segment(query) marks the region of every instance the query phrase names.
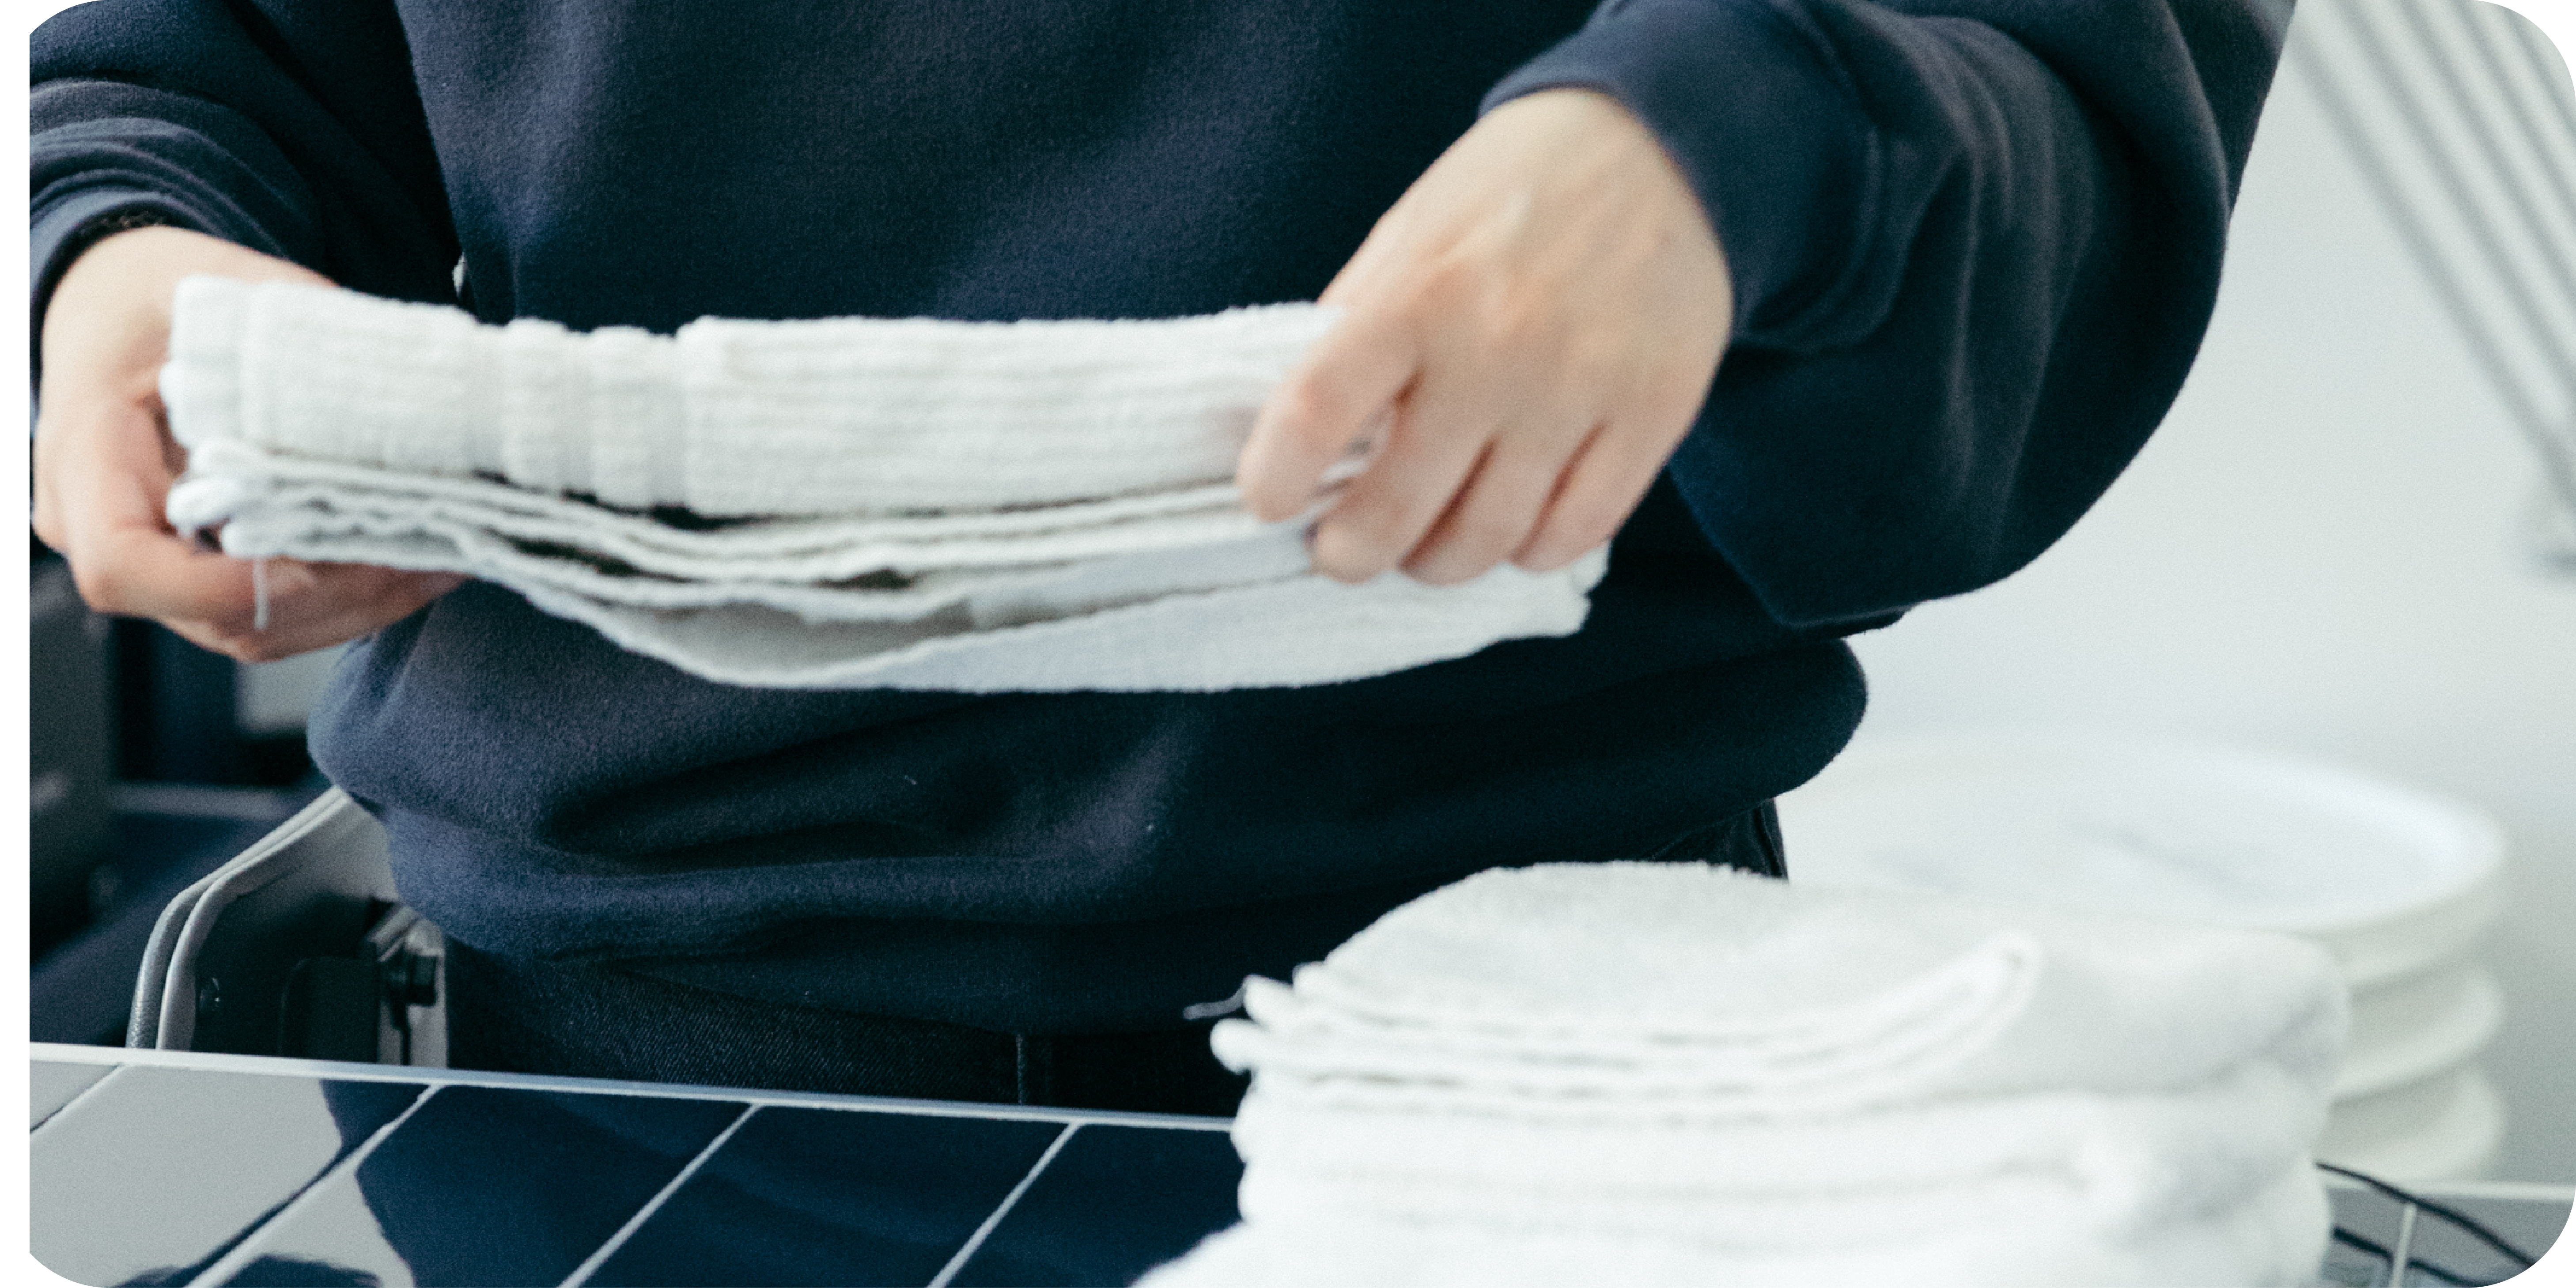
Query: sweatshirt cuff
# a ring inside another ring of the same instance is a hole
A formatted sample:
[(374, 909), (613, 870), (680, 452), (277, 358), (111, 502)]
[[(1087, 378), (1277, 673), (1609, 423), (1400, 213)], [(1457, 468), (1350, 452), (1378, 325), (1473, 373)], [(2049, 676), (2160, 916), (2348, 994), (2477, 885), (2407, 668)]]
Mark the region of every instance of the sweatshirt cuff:
[(40, 376), (41, 342), (45, 313), (53, 291), (74, 260), (110, 230), (111, 222), (140, 218), (154, 224), (205, 232), (210, 225), (164, 194), (117, 187), (82, 188), (42, 205), (32, 213), (30, 228), (31, 372)]
[(1852, 341), (1876, 325), (1859, 297), (1869, 247), (1867, 206), (1874, 193), (1876, 133), (1823, 33), (1802, 12), (1765, 0), (1609, 0), (1584, 27), (1501, 81), (1486, 97), (1481, 111), (1536, 90), (1568, 87), (1592, 89), (1619, 100), (1657, 135), (1701, 199), (1734, 280), (1734, 341), (1801, 350)]

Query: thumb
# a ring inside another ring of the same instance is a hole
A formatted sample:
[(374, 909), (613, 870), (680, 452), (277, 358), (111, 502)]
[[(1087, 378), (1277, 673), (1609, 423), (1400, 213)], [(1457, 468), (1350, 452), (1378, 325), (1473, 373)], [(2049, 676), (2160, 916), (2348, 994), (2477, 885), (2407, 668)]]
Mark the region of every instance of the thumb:
[(1329, 468), (1374, 430), (1399, 394), (1413, 381), (1419, 366), (1419, 345), (1409, 330), (1380, 311), (1356, 308), (1327, 334), (1267, 399), (1239, 456), (1237, 478), (1247, 508), (1266, 522), (1289, 518), (1308, 506)]

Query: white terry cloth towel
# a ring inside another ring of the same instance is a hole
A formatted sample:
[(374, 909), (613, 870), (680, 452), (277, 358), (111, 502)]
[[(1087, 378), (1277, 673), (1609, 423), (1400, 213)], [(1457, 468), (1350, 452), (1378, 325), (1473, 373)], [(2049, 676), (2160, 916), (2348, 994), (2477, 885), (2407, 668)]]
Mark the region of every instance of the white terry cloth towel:
[(1638, 1288), (1883, 1288), (1887, 1285), (1981, 1288), (2194, 1288), (2289, 1288), (2313, 1283), (2332, 1218), (2313, 1169), (2303, 1162), (2278, 1174), (2252, 1199), (2202, 1220), (2106, 1239), (2093, 1232), (2014, 1220), (2008, 1212), (1953, 1227), (1932, 1238), (1892, 1243), (1873, 1241), (1857, 1226), (1850, 1241), (1831, 1248), (1787, 1251), (1698, 1239), (1576, 1235), (1485, 1221), (1425, 1222), (1401, 1216), (1272, 1218), (1229, 1226), (1138, 1281), (1138, 1288), (1495, 1288), (1499, 1285), (1613, 1284)]
[[(1632, 1249), (1618, 1275), (1653, 1282), (1882, 1282), (1899, 1266), (1907, 1283), (2289, 1283), (2313, 1272), (2327, 1236), (2321, 1185), (2308, 1161), (2340, 1057), (2348, 1002), (2324, 952), (2287, 936), (2108, 918), (1936, 896), (1802, 887), (1701, 864), (1558, 864), (1482, 873), (1399, 908), (1284, 985), (1248, 980), (1245, 1020), (1218, 1026), (1219, 1058), (1256, 1076), (1233, 1130), (1245, 1162), (1242, 1227), (1204, 1249), (1250, 1283), (1278, 1269), (1278, 1281), (1451, 1282), (1454, 1269), (1406, 1248), (1473, 1233), (1496, 1251), (1470, 1260), (1513, 1282), (1548, 1282), (1514, 1248)], [(1297, 1249), (1328, 1228), (1390, 1245), (1325, 1268)]]
[(457, 310), (297, 285), (192, 278), (180, 284), (162, 396), (191, 465), (168, 502), (180, 530), (217, 533), (226, 552), (464, 572), (501, 583), (629, 648), (721, 682), (790, 687), (1196, 690), (1333, 682), (1464, 655), (1502, 638), (1567, 634), (1580, 627), (1606, 552), (1545, 575), (1506, 566), (1462, 587), (1429, 588), (1394, 573), (1355, 588), (1307, 572), (1301, 521), (1263, 525), (1246, 513), (1229, 481), (1236, 453), (1266, 392), (1333, 321), (1331, 310), (1294, 303), (1165, 321), (699, 320), (667, 338), (624, 327), (579, 334), (540, 320), (488, 327)]
[(2055, 1091), (2162, 1092), (2202, 1085), (2257, 1057), (2324, 1095), (2340, 1058), (2349, 1001), (2328, 956), (2303, 940), (2258, 932), (2105, 917), (1903, 892), (1811, 888), (1707, 865), (1581, 862), (1482, 872), (1398, 908), (1296, 975), (1294, 988), (1249, 980), (1244, 997), (1251, 1019), (1218, 1026), (1219, 1057), (1267, 1076), (1320, 1082), (1353, 1104), (1413, 1102), (1420, 1086), (1439, 1086), (1444, 1103), (1509, 1106), (1648, 1097), (1679, 1101), (1704, 1114), (1809, 1115), (1936, 1098)]
[(1848, 1244), (1859, 1229), (1882, 1241), (1928, 1238), (2005, 1213), (2125, 1239), (2172, 1224), (2202, 1222), (2257, 1193), (2292, 1162), (2305, 1160), (2325, 1115), (2325, 1098), (2263, 1061), (2251, 1061), (2211, 1084), (2173, 1093), (2123, 1096), (2079, 1091), (1948, 1100), (1875, 1111), (1792, 1119), (1698, 1119), (1635, 1108), (1580, 1117), (1425, 1108), (1409, 1112), (1346, 1108), (1269, 1083), (1246, 1096), (1233, 1135), (1248, 1165), (1240, 1201), (1247, 1220), (1334, 1212), (1357, 1219), (1395, 1210), (1426, 1219), (1498, 1221), (1573, 1235), (1721, 1238), (1750, 1247), (1829, 1249)]

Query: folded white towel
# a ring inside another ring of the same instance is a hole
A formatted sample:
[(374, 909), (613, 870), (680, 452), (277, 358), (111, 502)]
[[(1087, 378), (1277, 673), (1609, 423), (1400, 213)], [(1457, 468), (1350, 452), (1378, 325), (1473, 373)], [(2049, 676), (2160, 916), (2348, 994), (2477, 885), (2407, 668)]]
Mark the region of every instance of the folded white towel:
[(1265, 1078), (1245, 1100), (1232, 1131), (1247, 1168), (1242, 1199), (1245, 1216), (1334, 1210), (1512, 1221), (1516, 1226), (1583, 1232), (1692, 1234), (1781, 1248), (1833, 1248), (1865, 1235), (1888, 1240), (1923, 1237), (1998, 1212), (2049, 1212), (2051, 1221), (2120, 1237), (2174, 1222), (2196, 1221), (2246, 1200), (2311, 1149), (2325, 1114), (2325, 1098), (2266, 1064), (2252, 1061), (2210, 1084), (2174, 1093), (2115, 1095), (2076, 1091), (1980, 1098), (1802, 1119), (1697, 1120), (1642, 1105), (1610, 1104), (1585, 1117), (1474, 1112), (1454, 1107), (1355, 1109), (1303, 1092), (1302, 1084)]
[(2282, 1171), (2250, 1200), (2206, 1218), (2108, 1240), (2091, 1230), (2054, 1228), (2011, 1210), (1992, 1210), (1928, 1239), (1885, 1244), (1857, 1226), (1843, 1247), (1792, 1252), (1681, 1238), (1574, 1235), (1491, 1222), (1413, 1220), (1392, 1214), (1369, 1218), (1272, 1216), (1227, 1228), (1139, 1281), (1139, 1288), (1261, 1288), (1332, 1284), (1340, 1288), (1493, 1288), (1497, 1285), (1611, 1284), (1679, 1288), (1829, 1288), (1899, 1284), (1928, 1288), (2175, 1288), (2179, 1285), (2269, 1288), (2312, 1283), (2330, 1227), (2329, 1209), (2313, 1169), (2302, 1163)]
[(1427, 588), (1394, 573), (1352, 588), (1307, 572), (1302, 522), (1258, 523), (1226, 479), (1265, 392), (1332, 319), (1329, 310), (1298, 304), (1155, 322), (699, 321), (666, 338), (618, 327), (582, 335), (536, 320), (484, 327), (458, 311), (317, 288), (193, 277), (180, 285), (162, 394), (191, 465), (168, 502), (181, 531), (218, 531), (226, 552), (470, 573), (514, 588), (543, 610), (589, 624), (620, 645), (720, 681), (750, 685), (1008, 690), (1198, 690), (1337, 682), (1468, 654), (1497, 640), (1578, 630), (1606, 552), (1547, 575), (1503, 567), (1463, 587)]
[(1662, 1098), (1704, 1115), (1806, 1115), (1944, 1098), (2078, 1089), (2104, 1093), (2167, 1091), (2205, 1083), (2258, 1058), (2323, 1096), (2340, 1057), (2349, 1004), (2330, 957), (2289, 936), (2062, 913), (2013, 905), (1860, 890), (1817, 890), (1701, 864), (1549, 864), (1481, 873), (1400, 907), (1295, 976), (1294, 991), (1256, 980), (1246, 988), (1250, 1022), (1220, 1024), (1214, 1040), (1220, 1058), (1270, 1077), (1328, 1082), (1354, 1106), (1413, 1102), (1428, 1084), (1450, 1103), (1523, 1113), (1546, 1098)]
[(2092, 916), (1941, 896), (1807, 888), (1704, 864), (1557, 864), (1484, 872), (1398, 908), (1284, 984), (1247, 980), (1244, 1019), (1221, 1023), (1212, 1041), (1221, 1059), (1255, 1078), (1235, 1124), (1244, 1224), (1171, 1269), (1169, 1282), (1559, 1282), (2289, 1283), (2313, 1272), (2325, 1238), (2323, 1189), (2309, 1159), (2336, 1072), (2349, 1007), (2338, 973), (2321, 949), (2287, 936)]
[(490, 327), (459, 310), (316, 287), (193, 278), (179, 285), (164, 396), (183, 446), (223, 437), (278, 454), (447, 477), (497, 477), (534, 492), (582, 494), (619, 508), (677, 505), (703, 516), (883, 515), (1017, 507), (1166, 491), (1230, 479), (1240, 441), (1270, 388), (1335, 320), (1331, 309), (1295, 303), (1171, 320), (974, 323), (922, 319), (696, 320), (668, 338), (621, 326), (580, 333), (534, 318)]

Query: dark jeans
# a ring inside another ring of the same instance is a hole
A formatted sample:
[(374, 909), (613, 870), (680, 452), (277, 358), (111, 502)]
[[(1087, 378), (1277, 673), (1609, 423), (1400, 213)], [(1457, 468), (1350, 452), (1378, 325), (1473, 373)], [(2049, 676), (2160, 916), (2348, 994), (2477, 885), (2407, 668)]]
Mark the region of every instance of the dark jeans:
[[(754, 1001), (592, 963), (541, 962), (490, 954), (450, 941), (447, 974), (451, 1065), (462, 1068), (690, 1084), (1222, 1116), (1232, 1114), (1249, 1081), (1219, 1065), (1208, 1049), (1209, 1021), (1144, 1033), (1020, 1035), (939, 1022)], [(1683, 835), (1646, 857), (1658, 861), (1714, 863), (1782, 878), (1786, 863), (1775, 811), (1768, 804)]]

